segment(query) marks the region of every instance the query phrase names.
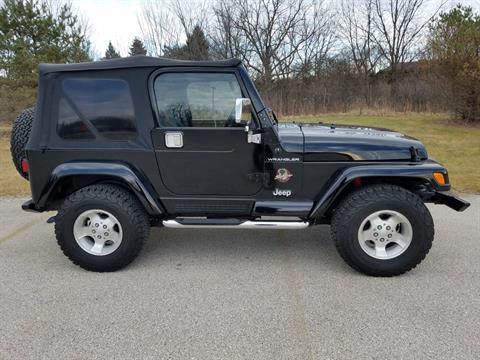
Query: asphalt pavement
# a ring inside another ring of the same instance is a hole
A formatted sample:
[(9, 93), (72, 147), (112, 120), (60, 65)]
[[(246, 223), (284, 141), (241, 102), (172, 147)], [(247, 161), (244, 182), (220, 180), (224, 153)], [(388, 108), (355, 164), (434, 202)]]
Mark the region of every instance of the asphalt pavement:
[(48, 214), (31, 214), (20, 211), (21, 199), (0, 199), (0, 359), (131, 359), (135, 358), (168, 359), (480, 359), (480, 196), (464, 196), (473, 204), (465, 213), (458, 213), (443, 206), (430, 206), (436, 225), (436, 235), (433, 247), (424, 262), (411, 272), (396, 278), (371, 278), (357, 273), (342, 262), (330, 240), (328, 226), (311, 227), (305, 230), (183, 230), (154, 228), (148, 243), (136, 261), (124, 270), (113, 273), (92, 273), (75, 266), (62, 254), (55, 241), (52, 224), (45, 224)]

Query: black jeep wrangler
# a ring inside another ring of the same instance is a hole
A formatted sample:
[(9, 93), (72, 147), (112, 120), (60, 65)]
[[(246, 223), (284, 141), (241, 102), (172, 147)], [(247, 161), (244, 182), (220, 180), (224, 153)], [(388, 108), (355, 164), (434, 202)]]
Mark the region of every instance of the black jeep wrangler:
[(59, 211), (54, 217), (56, 238), (63, 251), (75, 264), (92, 271), (113, 271), (124, 267), (136, 257), (149, 235), (150, 225), (178, 228), (299, 229), (318, 224), (331, 224), (332, 237), (341, 256), (353, 268), (368, 275), (389, 276), (401, 274), (413, 268), (422, 261), (431, 247), (434, 234), (434, 224), (424, 202), (444, 204), (461, 212), (470, 204), (451, 195), (447, 171), (443, 166), (429, 159), (423, 144), (412, 138), (389, 130), (325, 124), (278, 123), (274, 112), (266, 106), (239, 60), (196, 62), (138, 56), (90, 63), (62, 65), (44, 64), (39, 66), (39, 94), (35, 109), (26, 109), (13, 125), (11, 146), (14, 163), (21, 174), (30, 180), (32, 199), (23, 204), (23, 209), (38, 212), (54, 210)]

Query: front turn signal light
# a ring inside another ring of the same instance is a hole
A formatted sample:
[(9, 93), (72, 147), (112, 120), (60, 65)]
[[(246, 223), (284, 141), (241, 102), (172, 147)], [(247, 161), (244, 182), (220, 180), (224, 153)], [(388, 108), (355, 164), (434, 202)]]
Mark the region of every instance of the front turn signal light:
[(445, 174), (444, 174), (440, 172), (434, 172), (433, 175), (434, 178), (437, 183), (438, 184), (443, 186), (444, 185), (447, 183)]

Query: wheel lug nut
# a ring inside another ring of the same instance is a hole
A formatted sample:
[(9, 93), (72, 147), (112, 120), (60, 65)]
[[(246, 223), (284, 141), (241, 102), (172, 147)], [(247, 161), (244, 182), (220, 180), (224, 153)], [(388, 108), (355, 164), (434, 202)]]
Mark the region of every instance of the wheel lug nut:
[(99, 227), (99, 224), (97, 223), (96, 222), (95, 227)]
[(382, 229), (382, 227), (383, 226), (379, 225), (378, 224), (377, 229), (381, 230), (379, 229)]
[(392, 228), (389, 226), (387, 226), (386, 229), (389, 230)]
[(378, 235), (378, 233), (376, 232), (373, 234), (376, 238)]
[(92, 230), (92, 233), (95, 234), (96, 232), (96, 230)]
[(97, 238), (100, 239), (101, 239), (101, 235), (98, 235)]
[(392, 234), (389, 234), (387, 235), (389, 239), (390, 238), (392, 237)]
[(382, 238), (380, 240), (381, 242), (385, 242), (383, 241), (386, 239)]
[(106, 232), (105, 231), (104, 236), (108, 236), (109, 234), (110, 233)]
[(105, 225), (103, 225), (103, 228), (106, 229), (108, 227)]

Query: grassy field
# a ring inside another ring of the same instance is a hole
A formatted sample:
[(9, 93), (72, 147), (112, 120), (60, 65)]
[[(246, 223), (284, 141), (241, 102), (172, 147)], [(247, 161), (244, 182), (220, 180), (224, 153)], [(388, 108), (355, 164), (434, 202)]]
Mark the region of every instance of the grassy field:
[(5, 126), (0, 126), (0, 196), (26, 196), (29, 192), (29, 183), (18, 174), (12, 162), (10, 152), (10, 137), (9, 139), (10, 128)]
[[(469, 128), (447, 123), (447, 115), (435, 114), (419, 114), (363, 115), (349, 113), (347, 114), (333, 114), (317, 116), (307, 116), (284, 118), (283, 121), (292, 120), (310, 122), (317, 122), (347, 124), (353, 124), (382, 127), (388, 128), (402, 132), (419, 139), (426, 145), (430, 156), (447, 167), (450, 173), (450, 178), (454, 189), (461, 192), (469, 192), (480, 193), (480, 127)], [(9, 127), (0, 126), (0, 196), (26, 196), (29, 192), (29, 183), (18, 175), (11, 161), (9, 147)]]

